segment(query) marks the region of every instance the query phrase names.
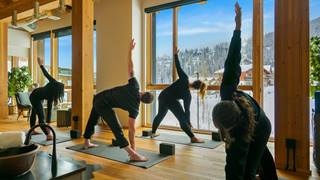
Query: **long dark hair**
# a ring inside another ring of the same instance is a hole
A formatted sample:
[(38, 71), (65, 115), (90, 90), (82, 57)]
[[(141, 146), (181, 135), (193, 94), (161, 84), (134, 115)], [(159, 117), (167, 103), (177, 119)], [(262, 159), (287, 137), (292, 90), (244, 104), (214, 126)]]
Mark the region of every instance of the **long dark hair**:
[(52, 98), (55, 105), (56, 105), (60, 102), (63, 102), (64, 92), (64, 84), (56, 81), (57, 82), (53, 82), (52, 87)]
[(214, 124), (222, 133), (224, 135), (223, 139), (226, 143), (227, 147), (235, 140), (235, 136), (243, 138), (248, 144), (253, 138), (255, 126), (255, 120), (252, 106), (250, 104), (246, 98), (241, 96), (234, 96), (234, 101), (222, 101), (215, 106), (212, 113), (212, 116)]

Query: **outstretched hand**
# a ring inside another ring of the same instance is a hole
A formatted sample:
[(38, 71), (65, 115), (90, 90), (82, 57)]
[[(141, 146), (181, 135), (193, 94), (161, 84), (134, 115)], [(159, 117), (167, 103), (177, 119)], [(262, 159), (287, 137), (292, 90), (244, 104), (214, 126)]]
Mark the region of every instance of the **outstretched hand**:
[(238, 2), (236, 2), (235, 7), (235, 11), (236, 15), (235, 18), (236, 26), (236, 30), (241, 30), (241, 23), (242, 11), (240, 5), (239, 6)]
[(38, 63), (40, 66), (44, 64), (44, 60), (42, 58), (38, 57), (37, 59)]
[(136, 43), (135, 44), (135, 39), (133, 38), (130, 43), (130, 51), (134, 50)]

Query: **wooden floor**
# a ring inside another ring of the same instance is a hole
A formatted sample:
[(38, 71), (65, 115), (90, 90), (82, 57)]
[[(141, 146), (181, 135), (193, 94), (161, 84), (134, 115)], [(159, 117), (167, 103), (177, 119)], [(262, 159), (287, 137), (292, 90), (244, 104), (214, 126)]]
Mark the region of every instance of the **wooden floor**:
[[(195, 179), (199, 180), (204, 179), (224, 180), (224, 169), (225, 161), (224, 144), (215, 149), (209, 149), (180, 145), (176, 144), (176, 155), (171, 158), (156, 165), (148, 169), (144, 169), (130, 165), (125, 164), (97, 157), (69, 150), (64, 147), (82, 143), (83, 139), (78, 139), (68, 142), (57, 144), (57, 152), (58, 156), (68, 156), (80, 160), (84, 160), (88, 163), (101, 165), (102, 169), (94, 173), (95, 179), (131, 179), (135, 180), (148, 179), (156, 180), (171, 179), (180, 180)], [(0, 131), (7, 131), (26, 130), (29, 128), (26, 119), (20, 118), (18, 122), (15, 117), (11, 117), (6, 120), (0, 120)], [(136, 141), (136, 146), (147, 150), (158, 151), (160, 141), (155, 141), (137, 138)], [(100, 126), (96, 127), (97, 133), (92, 137), (96, 140), (102, 141), (110, 143), (113, 136), (111, 132)], [(278, 171), (280, 176), (289, 180), (320, 179), (313, 165), (312, 166), (313, 171), (311, 177), (301, 177), (282, 171)], [(51, 146), (43, 147), (40, 150), (51, 152)], [(270, 143), (270, 148), (273, 152), (273, 143)], [(68, 130), (68, 128), (63, 128), (60, 130)], [(137, 132), (141, 132), (140, 128)]]

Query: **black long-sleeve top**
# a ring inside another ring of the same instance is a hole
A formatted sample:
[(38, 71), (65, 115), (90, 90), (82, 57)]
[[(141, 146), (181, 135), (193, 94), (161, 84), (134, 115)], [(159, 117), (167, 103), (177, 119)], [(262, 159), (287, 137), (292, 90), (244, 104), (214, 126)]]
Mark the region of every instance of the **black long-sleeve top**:
[(181, 99), (183, 100), (185, 113), (189, 121), (190, 119), (190, 110), (191, 98), (191, 94), (189, 88), (189, 79), (187, 75), (183, 70), (179, 61), (179, 59), (177, 53), (174, 57), (176, 68), (179, 78), (178, 80), (177, 80), (168, 87), (161, 92), (162, 96), (164, 96), (168, 101), (173, 100), (177, 100)]
[[(245, 97), (253, 108), (255, 116), (256, 121), (259, 121), (260, 117), (260, 114), (265, 115), (259, 112), (263, 111), (258, 104), (251, 96), (244, 92), (237, 89), (239, 82), (240, 82), (241, 70), (240, 62), (241, 62), (241, 30), (235, 30), (231, 41), (227, 58), (224, 67), (225, 67), (222, 81), (220, 89), (220, 95), (222, 100), (234, 100), (234, 97), (237, 96)], [(227, 154), (226, 161), (225, 172), (226, 170), (226, 180), (242, 180), (245, 168), (246, 162), (247, 153), (248, 153), (249, 144), (241, 141), (237, 141), (232, 144), (230, 148), (226, 149)], [(231, 134), (235, 137), (242, 136), (236, 128)]]
[[(244, 92), (237, 89), (240, 81), (241, 72), (241, 68), (240, 64), (241, 60), (241, 30), (235, 30), (231, 41), (227, 58), (224, 65), (224, 70), (222, 82), (220, 88), (220, 95), (222, 100), (233, 100), (237, 96), (246, 98), (250, 104), (252, 106), (257, 124), (256, 129), (258, 128), (260, 130), (256, 130), (254, 137), (259, 133), (266, 133), (263, 131), (268, 131), (268, 119), (265, 115), (263, 111), (255, 100), (251, 96)], [(250, 146), (246, 141), (241, 140), (242, 133), (240, 129), (235, 129), (230, 132), (236, 139), (226, 151), (227, 155), (226, 160), (227, 163), (225, 167), (226, 175), (226, 179), (235, 180), (242, 180), (244, 174), (247, 158), (248, 153)], [(258, 141), (260, 139), (254, 139)]]
[(41, 87), (38, 88), (34, 90), (34, 92), (37, 98), (39, 98), (39, 100), (47, 100), (47, 121), (50, 120), (51, 120), (51, 114), (53, 99), (53, 91), (55, 84), (53, 83), (57, 82), (47, 71), (43, 65), (40, 65), (40, 67), (44, 75), (48, 80), (49, 81), (45, 86)]

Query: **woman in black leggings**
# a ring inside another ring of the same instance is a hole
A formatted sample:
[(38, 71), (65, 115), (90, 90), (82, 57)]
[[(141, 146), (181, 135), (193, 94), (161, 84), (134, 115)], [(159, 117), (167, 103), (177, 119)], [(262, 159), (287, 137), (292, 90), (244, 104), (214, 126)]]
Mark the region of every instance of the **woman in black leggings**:
[[(263, 176), (260, 176), (260, 179), (277, 180), (277, 176), (273, 159), (271, 154), (266, 146), (270, 135), (271, 129), (270, 121), (254, 99), (244, 92), (237, 90), (241, 73), (240, 60), (241, 62), (241, 9), (238, 3), (235, 6), (236, 18), (235, 16), (236, 26), (230, 46), (227, 58), (225, 62), (225, 69), (221, 86), (220, 93), (222, 101), (215, 106), (212, 113), (214, 125), (220, 130), (222, 138), (226, 144), (226, 154), (227, 152), (225, 171), (227, 180), (255, 180), (260, 166), (260, 170), (265, 172)], [(263, 156), (264, 160), (260, 161)]]
[[(179, 78), (172, 84), (161, 92), (158, 98), (159, 105), (158, 112), (156, 116), (153, 121), (152, 128), (152, 133), (151, 137), (159, 136), (155, 133), (161, 122), (169, 110), (173, 113), (178, 120), (180, 124), (181, 129), (188, 135), (193, 143), (203, 143), (204, 141), (198, 138), (196, 138), (191, 129), (190, 115), (190, 111), (191, 95), (189, 87), (189, 79), (187, 75), (181, 67), (178, 57), (178, 49), (175, 47), (174, 54), (176, 68)], [(204, 95), (206, 88), (206, 84), (199, 80), (195, 80), (191, 85), (191, 88), (200, 89), (200, 95)], [(184, 104), (184, 108), (183, 109), (180, 103), (179, 103), (178, 99), (182, 99)]]
[[(44, 115), (42, 103), (43, 100), (47, 100), (47, 122), (50, 122), (51, 118), (52, 103), (57, 104), (59, 100), (60, 102), (63, 100), (64, 92), (64, 84), (61, 83), (57, 81), (48, 73), (43, 65), (43, 59), (38, 58), (38, 63), (44, 75), (48, 80), (49, 82), (43, 87), (37, 88), (33, 90), (30, 96), (30, 100), (32, 105), (32, 111), (30, 119), (30, 127), (32, 127), (37, 124), (36, 123), (36, 115), (38, 116), (39, 124), (43, 124), (45, 123), (44, 119)], [(47, 138), (47, 140), (52, 140), (52, 136), (50, 132), (46, 129), (42, 127), (42, 131), (46, 134)], [(34, 131), (33, 134), (38, 134), (38, 132)]]

